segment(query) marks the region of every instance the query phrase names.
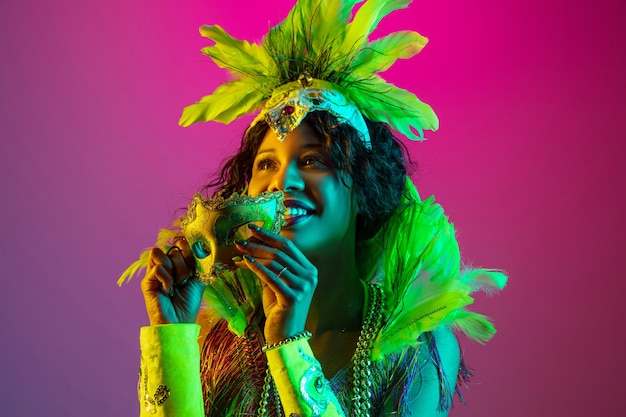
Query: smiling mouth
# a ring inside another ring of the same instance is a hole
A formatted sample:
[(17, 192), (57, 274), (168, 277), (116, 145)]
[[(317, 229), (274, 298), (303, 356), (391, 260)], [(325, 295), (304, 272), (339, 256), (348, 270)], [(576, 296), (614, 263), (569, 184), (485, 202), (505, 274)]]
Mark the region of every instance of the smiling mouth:
[(287, 223), (285, 227), (292, 226), (306, 220), (309, 216), (313, 214), (313, 211), (306, 209), (302, 207), (287, 207), (286, 209), (284, 218)]

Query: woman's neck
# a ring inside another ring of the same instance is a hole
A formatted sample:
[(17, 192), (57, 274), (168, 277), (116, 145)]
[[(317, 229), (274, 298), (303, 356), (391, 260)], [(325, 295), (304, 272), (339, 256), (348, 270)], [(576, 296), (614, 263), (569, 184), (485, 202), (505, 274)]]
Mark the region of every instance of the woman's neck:
[(315, 333), (330, 331), (340, 332), (359, 329), (361, 325), (364, 299), (364, 289), (359, 276), (354, 250), (352, 247), (349, 251), (338, 251), (333, 255), (324, 257), (324, 261), (315, 263), (318, 270), (318, 284), (312, 301), (307, 320), (307, 329)]

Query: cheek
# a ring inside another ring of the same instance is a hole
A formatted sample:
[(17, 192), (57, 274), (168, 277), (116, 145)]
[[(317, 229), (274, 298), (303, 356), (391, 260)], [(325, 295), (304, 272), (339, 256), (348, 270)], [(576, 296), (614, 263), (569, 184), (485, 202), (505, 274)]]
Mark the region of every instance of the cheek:
[(348, 203), (347, 207), (349, 207), (350, 213), (352, 218), (355, 218), (359, 212), (359, 206), (358, 201), (357, 194), (354, 189), (354, 183), (351, 177), (347, 176), (341, 184), (342, 188), (344, 191), (346, 196), (346, 200)]
[(267, 190), (267, 184), (262, 179), (257, 176), (253, 176), (250, 181), (248, 185), (248, 190), (247, 192), (248, 196), (256, 196)]
[(352, 188), (352, 182), (350, 179), (346, 179), (345, 184), (340, 181), (341, 194), (343, 198), (346, 214), (351, 220), (355, 219), (359, 211), (358, 209), (357, 196), (355, 192)]
[(345, 219), (354, 217), (357, 213), (357, 208), (356, 199), (353, 191), (346, 186), (340, 179), (334, 178), (331, 181), (330, 177), (328, 180), (318, 185), (320, 192), (324, 195), (328, 205), (332, 207), (332, 211), (339, 216)]

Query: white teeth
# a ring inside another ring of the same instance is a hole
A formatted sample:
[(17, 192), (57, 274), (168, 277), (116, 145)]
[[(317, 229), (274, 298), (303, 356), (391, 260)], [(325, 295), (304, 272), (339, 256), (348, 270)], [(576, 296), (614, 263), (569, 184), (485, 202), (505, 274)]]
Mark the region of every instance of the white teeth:
[(286, 218), (302, 216), (306, 215), (308, 212), (307, 210), (299, 207), (287, 207), (287, 209), (285, 213)]

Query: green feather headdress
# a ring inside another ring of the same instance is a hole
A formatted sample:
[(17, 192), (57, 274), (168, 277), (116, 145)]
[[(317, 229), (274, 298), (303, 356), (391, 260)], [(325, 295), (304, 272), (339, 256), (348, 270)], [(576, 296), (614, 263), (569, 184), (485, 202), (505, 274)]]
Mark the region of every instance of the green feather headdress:
[[(178, 124), (185, 127), (200, 121), (214, 121), (229, 123), (243, 115), (258, 111), (267, 103), (277, 103), (270, 99), (276, 91), (288, 97), (281, 85), (291, 84), (286, 88), (292, 92), (304, 91), (318, 95), (324, 102), (327, 92), (343, 96), (350, 106), (355, 106), (359, 115), (343, 108), (333, 111), (336, 106), (330, 104), (330, 111), (343, 122), (348, 122), (357, 128), (368, 142), (367, 128), (364, 132), (361, 113), (372, 121), (383, 122), (410, 139), (419, 140), (424, 138), (423, 131), (438, 129), (438, 119), (431, 107), (421, 101), (412, 93), (387, 82), (377, 74), (386, 70), (399, 58), (409, 58), (420, 52), (427, 42), (426, 38), (413, 31), (399, 31), (373, 41), (369, 41), (369, 36), (383, 18), (394, 10), (406, 8), (412, 0), (365, 0), (352, 19), (352, 11), (361, 0), (299, 0), (285, 20), (272, 28), (259, 44), (233, 38), (218, 25), (207, 25), (200, 28), (200, 34), (216, 43), (202, 49), (217, 65), (230, 71), (232, 79), (221, 85), (211, 94), (184, 109)], [(275, 125), (283, 125), (283, 133), (275, 131), (280, 138), (285, 136), (285, 123), (287, 133), (295, 128), (303, 117), (294, 121), (292, 107), (284, 112), (284, 104), (275, 112), (277, 119), (269, 120), (272, 108), (265, 107), (253, 123), (264, 117), (273, 129)], [(318, 109), (329, 110), (327, 106), (318, 108), (314, 102), (307, 102), (302, 113)], [(301, 101), (295, 100), (296, 109)]]

